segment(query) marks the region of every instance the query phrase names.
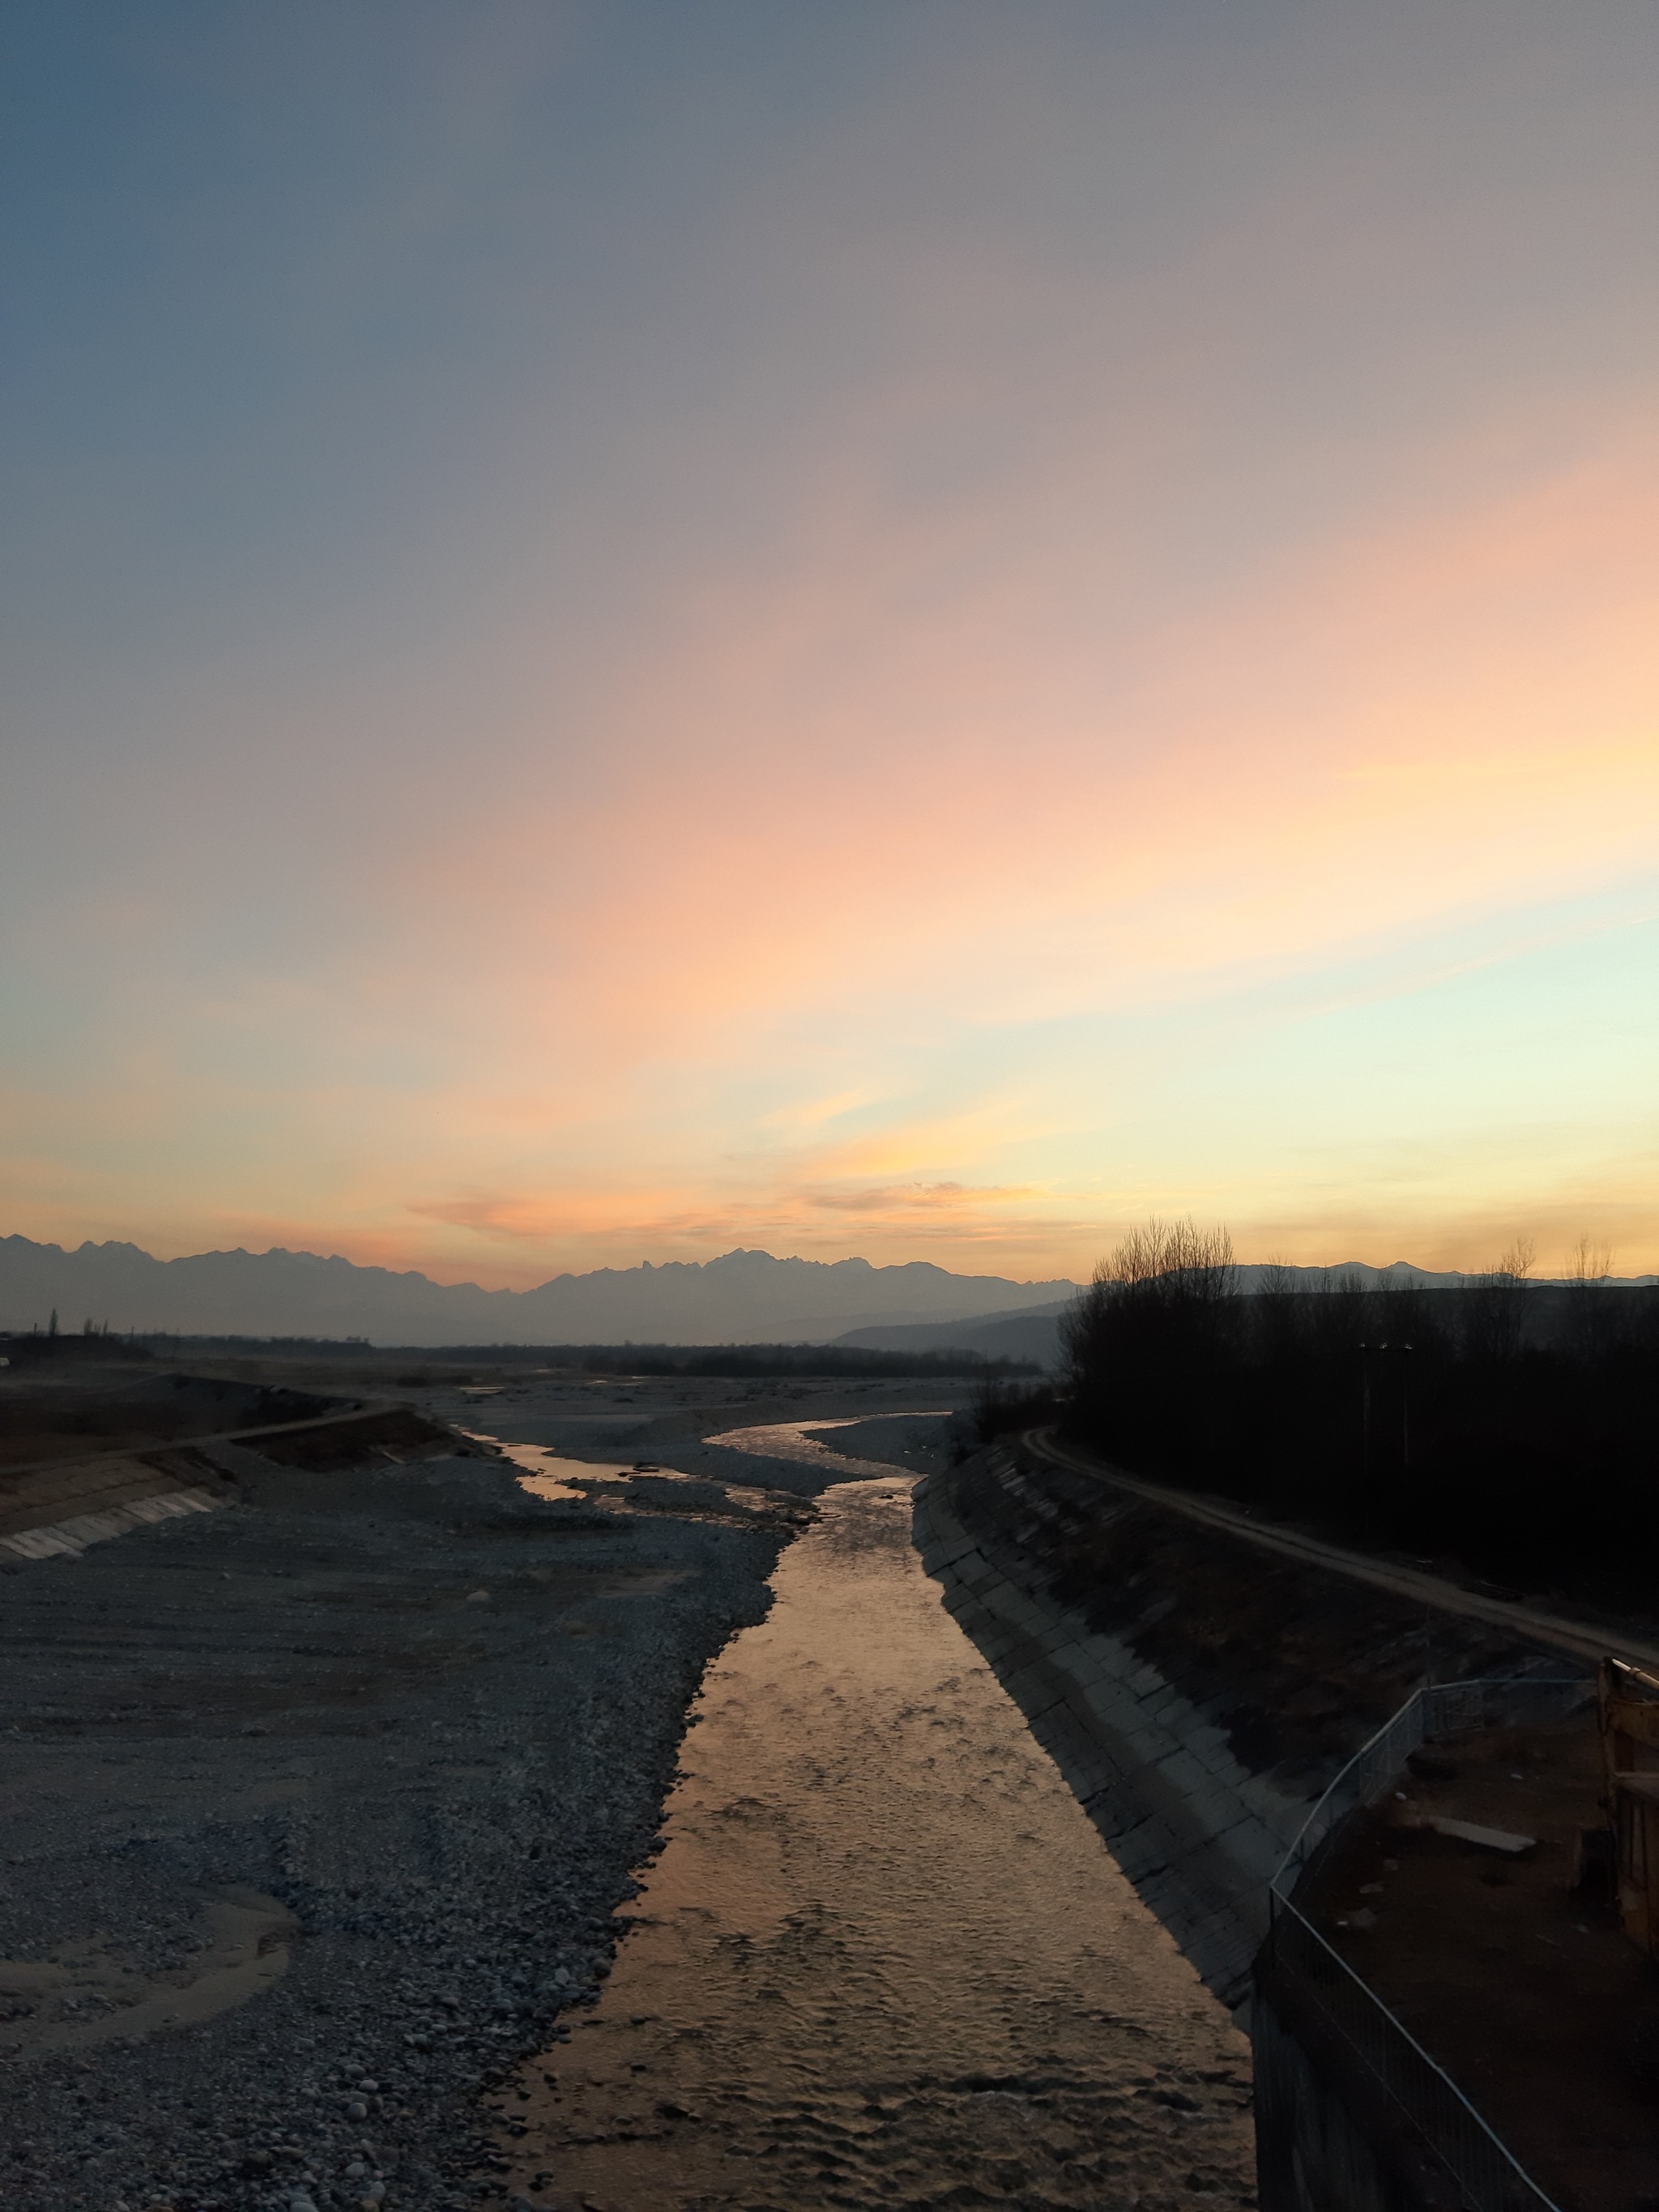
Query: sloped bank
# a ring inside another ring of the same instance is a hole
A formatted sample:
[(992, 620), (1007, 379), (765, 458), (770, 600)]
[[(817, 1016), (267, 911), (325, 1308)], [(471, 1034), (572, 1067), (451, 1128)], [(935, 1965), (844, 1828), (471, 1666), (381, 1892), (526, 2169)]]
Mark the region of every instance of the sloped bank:
[(1424, 1679), (1511, 1674), (1539, 1665), (1539, 1650), (1514, 1634), (1361, 1585), (1335, 1571), (1275, 1556), (1093, 1476), (1039, 1459), (1020, 1446), (998, 1445), (917, 1486), (915, 1540), (951, 1610), (1015, 1699), (1137, 1889), (1223, 2002), (1237, 2009), (1249, 2001), (1252, 1963), (1267, 1928), (1267, 1883), (1334, 1774)]
[(1268, 1883), (1332, 1778), (1422, 1681), (1563, 1673), (1563, 1660), (1516, 1632), (1369, 1585), (1334, 1567), (1288, 1558), (1089, 1473), (1016, 1448), (997, 1447), (917, 1486), (915, 1540), (946, 1603), (1019, 1705), (1133, 1883), (1220, 1998), (1249, 2020), (1257, 2069), (1259, 2194), (1265, 2212), (1433, 2212), (1458, 2197), (1369, 2069), (1299, 1998), (1295, 1978), (1255, 1972), (1268, 1925)]

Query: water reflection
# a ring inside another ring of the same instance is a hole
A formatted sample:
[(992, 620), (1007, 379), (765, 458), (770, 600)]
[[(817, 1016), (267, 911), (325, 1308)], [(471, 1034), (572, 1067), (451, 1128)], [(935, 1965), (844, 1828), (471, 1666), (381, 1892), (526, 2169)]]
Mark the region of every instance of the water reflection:
[[(861, 1415), (749, 1425), (708, 1436), (705, 1442), (757, 1456), (790, 1461), (813, 1468), (829, 1480), (839, 1484), (859, 1474), (872, 1478), (890, 1476), (892, 1470), (889, 1462), (857, 1458), (817, 1441), (820, 1432), (871, 1425), (869, 1415)], [(947, 1419), (948, 1408), (924, 1413), (908, 1413), (897, 1418), (908, 1422)]]
[(459, 1432), (488, 1447), (493, 1454), (507, 1458), (518, 1468), (520, 1486), (532, 1495), (549, 1499), (585, 1498), (589, 1493), (583, 1485), (630, 1480), (636, 1472), (654, 1470), (654, 1462), (629, 1463), (593, 1462), (560, 1455), (550, 1449), (532, 1444), (512, 1443), (464, 1430)]
[(599, 2006), (504, 2093), (515, 2194), (561, 2212), (688, 2212), (700, 2207), (1168, 2207), (1249, 2201), (1252, 2165), (1244, 2042), (1129, 1888), (1022, 1718), (944, 1608), (910, 1546), (910, 1480), (888, 1474), (830, 1492), (822, 1520), (783, 1556), (769, 1620), (739, 1636), (709, 1672), (668, 1813), (668, 1846), (648, 1881)]

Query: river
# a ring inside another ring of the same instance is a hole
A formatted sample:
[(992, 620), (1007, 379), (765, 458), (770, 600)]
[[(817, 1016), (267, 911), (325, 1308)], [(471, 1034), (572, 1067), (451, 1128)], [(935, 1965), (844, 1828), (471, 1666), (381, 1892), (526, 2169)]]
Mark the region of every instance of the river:
[[(665, 1849), (648, 1870), (599, 2005), (498, 2095), (514, 2195), (558, 2212), (766, 2212), (837, 2207), (1174, 2208), (1253, 2203), (1248, 2045), (1120, 1873), (1017, 1710), (942, 1605), (911, 1547), (911, 1475), (842, 1459), (819, 1522), (782, 1555), (769, 1617), (737, 1637), (707, 1674), (665, 1817)], [(750, 1433), (749, 1448), (798, 1455), (823, 1449), (783, 1427)]]

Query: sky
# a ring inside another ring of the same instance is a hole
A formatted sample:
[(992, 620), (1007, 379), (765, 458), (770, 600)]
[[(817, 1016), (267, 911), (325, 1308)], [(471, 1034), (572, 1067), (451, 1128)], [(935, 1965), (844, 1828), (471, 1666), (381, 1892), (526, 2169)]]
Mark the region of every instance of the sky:
[(9, 0), (0, 37), (0, 1231), (180, 1251), (280, 1243), (493, 1285), (745, 1248), (1078, 1278), (1151, 1212), (1227, 1224), (1241, 1257), (1479, 1266), (1530, 1235), (1547, 1273), (1586, 1234), (1626, 1273), (1659, 1267), (1659, 40), (1649, 0)]

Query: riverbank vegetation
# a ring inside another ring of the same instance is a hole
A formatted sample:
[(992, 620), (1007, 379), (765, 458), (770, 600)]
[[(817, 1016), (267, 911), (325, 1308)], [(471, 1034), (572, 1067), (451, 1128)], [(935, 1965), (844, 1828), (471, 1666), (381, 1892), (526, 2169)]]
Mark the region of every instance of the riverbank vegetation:
[(1005, 1373), (988, 1374), (977, 1382), (968, 1405), (957, 1426), (955, 1448), (959, 1458), (1006, 1435), (1054, 1423), (1061, 1407), (1051, 1380), (1041, 1378), (1027, 1382), (1012, 1379)]
[(1243, 1296), (1227, 1232), (1155, 1222), (1120, 1245), (1061, 1324), (1066, 1427), (1076, 1437), (1132, 1470), (1225, 1496), (1345, 1541), (1444, 1561), (1506, 1584), (1574, 1589), (1618, 1605), (1653, 1603), (1650, 1562), (1659, 1535), (1659, 1291), (1607, 1285), (1587, 1251), (1565, 1285), (1534, 1285), (1531, 1251), (1522, 1244), (1462, 1290), (1379, 1289), (1337, 1276), (1310, 1290), (1286, 1269)]

